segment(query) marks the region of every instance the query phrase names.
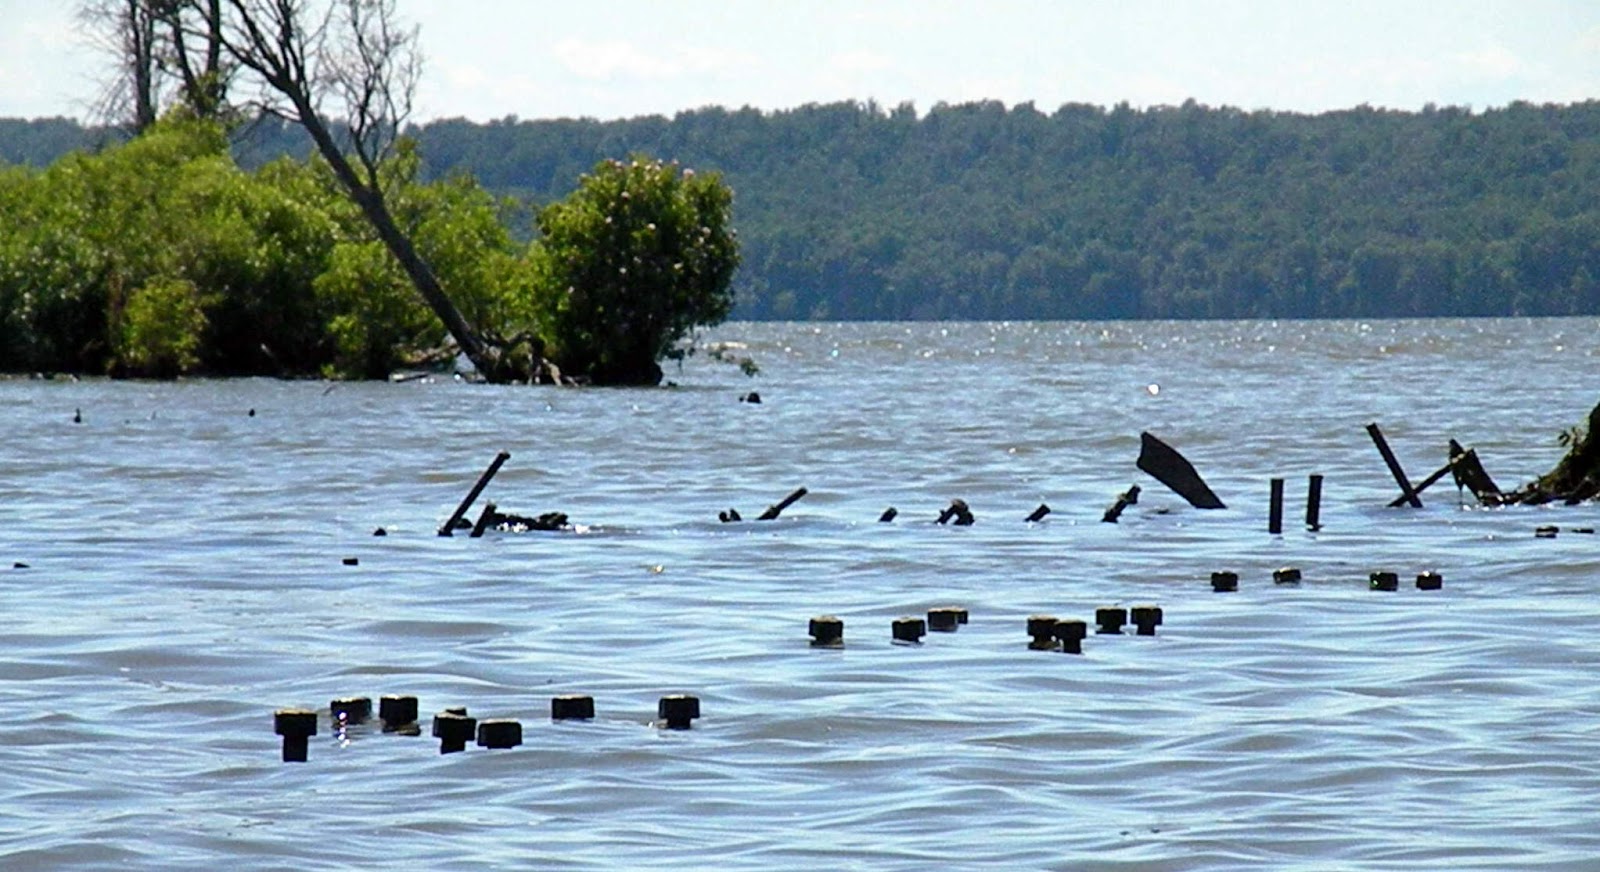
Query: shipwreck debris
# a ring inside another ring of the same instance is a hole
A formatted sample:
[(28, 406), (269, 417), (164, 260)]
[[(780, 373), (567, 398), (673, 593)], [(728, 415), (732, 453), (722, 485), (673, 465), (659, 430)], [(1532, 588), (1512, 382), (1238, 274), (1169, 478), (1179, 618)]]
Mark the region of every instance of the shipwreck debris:
[(807, 495), (808, 491), (806, 487), (800, 487), (789, 494), (778, 503), (767, 508), (756, 520), (765, 521), (776, 520), (784, 510), (797, 501)]
[(1418, 495), (1418, 489), (1413, 488), (1407, 476), (1383, 435), (1376, 422), (1367, 424), (1366, 429), (1383, 458), (1391, 474), (1403, 492), (1400, 499), (1390, 505), (1397, 505), (1402, 502), (1410, 504), (1413, 508), (1422, 508), (1423, 505)]
[(949, 506), (940, 512), (936, 522), (941, 525), (947, 524), (953, 520), (956, 526), (970, 526), (976, 521), (968, 505), (964, 500), (958, 498), (953, 500)]
[(1200, 509), (1225, 509), (1225, 505), (1206, 484), (1190, 462), (1176, 450), (1148, 432), (1142, 432), (1141, 437), (1141, 450), (1136, 464), (1138, 468), (1155, 478), (1188, 501), (1194, 507)]
[(1559, 500), (1570, 505), (1600, 497), (1600, 403), (1589, 413), (1585, 428), (1575, 428), (1563, 434), (1563, 442), (1568, 448), (1568, 452), (1551, 471), (1510, 494), (1504, 495), (1503, 503), (1537, 505)]
[(457, 526), (490, 481), (510, 457), (510, 452), (500, 451), (447, 521), (438, 530), (438, 536), (452, 536)]
[(1103, 513), (1102, 522), (1111, 523), (1117, 523), (1122, 512), (1129, 506), (1137, 504), (1141, 488), (1135, 484), (1126, 491), (1118, 496), (1116, 502)]

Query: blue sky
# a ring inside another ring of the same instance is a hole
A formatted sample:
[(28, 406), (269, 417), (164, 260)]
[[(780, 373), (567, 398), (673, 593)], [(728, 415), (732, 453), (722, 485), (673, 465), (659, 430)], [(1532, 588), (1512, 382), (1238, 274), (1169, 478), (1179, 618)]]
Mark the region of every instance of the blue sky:
[[(1204, 104), (1314, 112), (1359, 105), (1415, 109), (1429, 102), (1485, 108), (1519, 100), (1566, 103), (1600, 97), (1600, 3), (1595, 0), (1170, 0), (985, 0), (981, 2), (878, 0), (656, 0), (589, 0), (583, 3), (516, 0), (399, 0), (401, 14), (419, 26), (426, 60), (415, 120), (459, 116), (477, 120), (590, 116), (604, 119), (675, 112), (709, 105), (779, 109), (815, 102), (872, 99), (887, 107), (909, 100), (922, 112), (937, 103), (996, 98), (1010, 105), (1029, 100), (1046, 112), (1066, 102), (1176, 104), (1192, 97)], [(0, 117), (84, 116), (96, 93), (104, 62), (74, 32), (71, 0), (0, 0)]]

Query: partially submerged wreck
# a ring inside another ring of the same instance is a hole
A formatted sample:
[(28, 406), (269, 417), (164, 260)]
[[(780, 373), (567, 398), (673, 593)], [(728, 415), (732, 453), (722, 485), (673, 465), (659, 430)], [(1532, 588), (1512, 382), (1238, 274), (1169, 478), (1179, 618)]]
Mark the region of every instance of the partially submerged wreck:
[(1588, 415), (1586, 426), (1568, 431), (1563, 437), (1569, 451), (1551, 471), (1511, 493), (1503, 496), (1503, 503), (1537, 505), (1560, 500), (1569, 505), (1600, 498), (1600, 403)]

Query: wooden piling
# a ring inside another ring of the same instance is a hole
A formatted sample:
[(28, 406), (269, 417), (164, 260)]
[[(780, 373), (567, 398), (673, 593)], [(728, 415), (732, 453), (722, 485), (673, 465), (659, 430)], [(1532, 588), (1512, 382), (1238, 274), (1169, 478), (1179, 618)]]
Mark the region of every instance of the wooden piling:
[(1320, 530), (1320, 507), (1323, 479), (1323, 475), (1319, 474), (1309, 475), (1308, 484), (1306, 515), (1305, 523), (1308, 530), (1315, 531)]
[(489, 482), (494, 477), (501, 467), (511, 456), (509, 452), (500, 451), (444, 525), (439, 528), (438, 536), (453, 536), (453, 532), (457, 524), (464, 516)]
[(1271, 535), (1282, 535), (1282, 525), (1284, 490), (1284, 478), (1271, 478), (1270, 483), (1270, 496), (1268, 530)]

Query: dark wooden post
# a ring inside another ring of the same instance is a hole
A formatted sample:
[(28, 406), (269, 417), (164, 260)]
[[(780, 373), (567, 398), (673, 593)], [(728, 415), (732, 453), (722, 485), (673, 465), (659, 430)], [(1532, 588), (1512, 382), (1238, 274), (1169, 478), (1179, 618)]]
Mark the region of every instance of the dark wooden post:
[(770, 506), (756, 519), (760, 521), (768, 521), (777, 519), (783, 510), (806, 495), (809, 491), (804, 487), (799, 487), (774, 506)]
[(1272, 478), (1270, 482), (1270, 497), (1268, 531), (1271, 535), (1282, 535), (1282, 524), (1284, 489), (1284, 478)]
[(438, 536), (452, 536), (456, 525), (467, 512), (483, 490), (505, 462), (511, 456), (509, 452), (502, 451), (498, 454), (448, 520), (438, 531)]
[(1422, 509), (1422, 503), (1411, 484), (1376, 423), (1371, 423), (1366, 426), (1367, 431), (1377, 447), (1392, 475), (1402, 490), (1402, 498), (1413, 507)]
[(1320, 504), (1323, 480), (1323, 476), (1319, 474), (1309, 475), (1306, 514), (1305, 522), (1308, 529), (1312, 531), (1320, 530)]

